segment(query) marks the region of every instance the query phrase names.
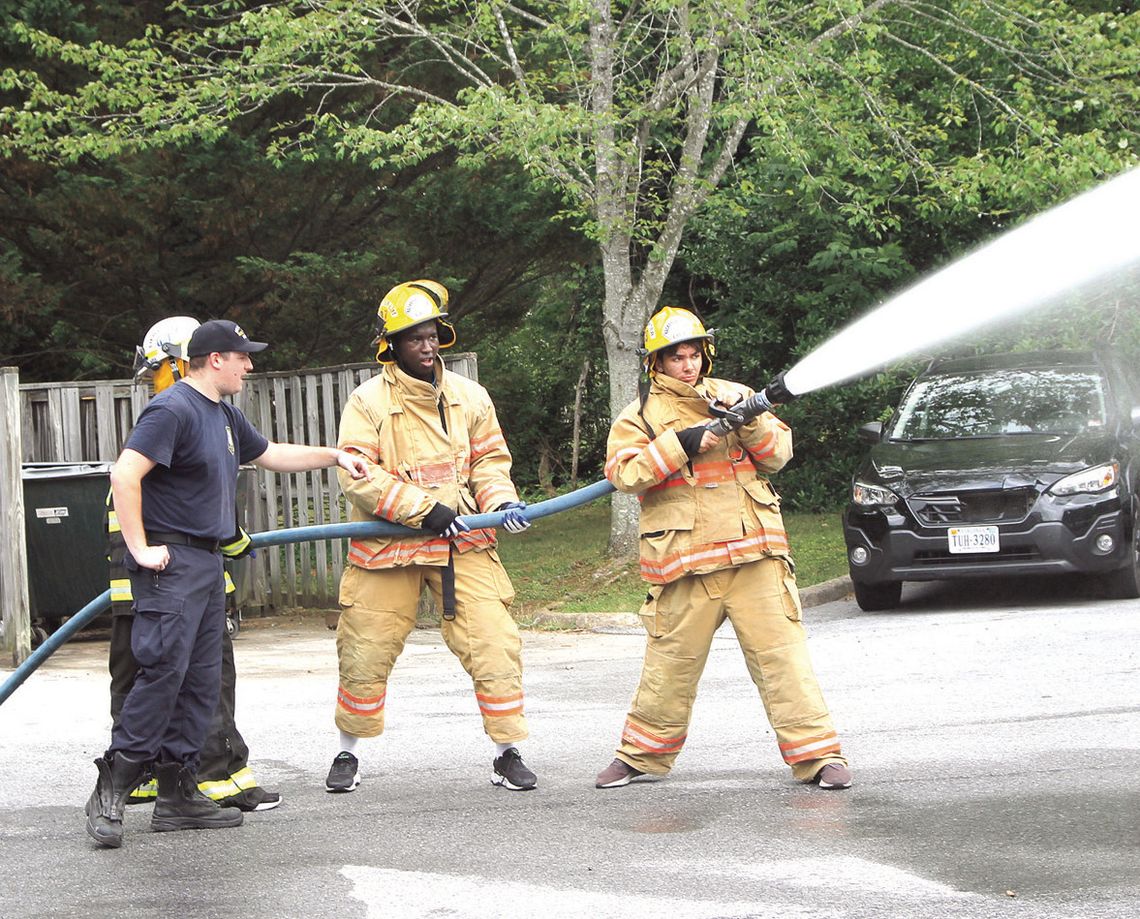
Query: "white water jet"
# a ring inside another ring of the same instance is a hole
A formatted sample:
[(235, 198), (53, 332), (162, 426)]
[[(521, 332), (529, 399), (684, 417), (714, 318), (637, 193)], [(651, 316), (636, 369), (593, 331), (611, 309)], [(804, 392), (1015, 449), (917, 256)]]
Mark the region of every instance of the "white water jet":
[(948, 341), (968, 331), (1004, 319), (1140, 261), (1140, 168), (1135, 168), (1036, 217), (897, 294), (819, 346), (784, 374), (784, 385), (796, 396), (860, 376), (933, 345)]

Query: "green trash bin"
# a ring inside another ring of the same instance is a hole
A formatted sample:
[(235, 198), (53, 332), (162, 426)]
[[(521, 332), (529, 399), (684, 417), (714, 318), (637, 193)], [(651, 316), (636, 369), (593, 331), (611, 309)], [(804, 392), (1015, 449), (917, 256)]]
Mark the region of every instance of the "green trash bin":
[(109, 587), (106, 553), (105, 513), (111, 463), (31, 463), (22, 466), (30, 603), (33, 625), (47, 634)]

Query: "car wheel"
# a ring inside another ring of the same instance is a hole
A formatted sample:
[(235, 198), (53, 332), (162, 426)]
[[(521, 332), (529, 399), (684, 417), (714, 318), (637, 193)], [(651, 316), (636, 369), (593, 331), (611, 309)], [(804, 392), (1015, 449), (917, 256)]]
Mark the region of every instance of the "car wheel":
[(1105, 591), (1109, 599), (1133, 599), (1140, 598), (1140, 527), (1133, 525), (1131, 543), (1129, 547), (1129, 560), (1123, 567), (1107, 573), (1105, 583)]
[(878, 583), (864, 583), (857, 581), (853, 581), (856, 602), (863, 611), (872, 611), (892, 609), (898, 606), (901, 598), (902, 581), (893, 581)]

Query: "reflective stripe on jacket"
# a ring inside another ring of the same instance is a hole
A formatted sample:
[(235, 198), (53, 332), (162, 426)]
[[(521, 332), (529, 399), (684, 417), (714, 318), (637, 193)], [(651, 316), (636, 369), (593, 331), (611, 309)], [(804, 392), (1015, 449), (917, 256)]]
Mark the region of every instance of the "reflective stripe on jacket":
[[(340, 419), (338, 446), (374, 464), (372, 480), (355, 480), (342, 470), (338, 480), (348, 500), (350, 521), (381, 519), (417, 529), (437, 502), (463, 515), (490, 512), (504, 504), (520, 500), (510, 477), (511, 457), (490, 398), (483, 386), (444, 369), (437, 358), (436, 373), (439, 386), (412, 377), (390, 363), (379, 374), (359, 386), (350, 396)], [(360, 568), (387, 568), (413, 564), (446, 566), (449, 556), (449, 541), (425, 532), (423, 536), (385, 537), (352, 540), (348, 560)], [(484, 550), (497, 545), (492, 528), (462, 533), (452, 541), (457, 551)]]
[(607, 445), (606, 477), (619, 491), (638, 495), (641, 502), (639, 532), (641, 574), (648, 583), (665, 584), (689, 574), (699, 574), (735, 566), (766, 556), (789, 556), (789, 548), (776, 494), (764, 474), (780, 470), (792, 456), (791, 429), (769, 412), (720, 439), (719, 445), (689, 461), (676, 432), (709, 421), (708, 397), (716, 397), (727, 403), (752, 395), (752, 390), (738, 384), (710, 378), (700, 380), (695, 387), (660, 374), (653, 380), (642, 418), (638, 401), (626, 406), (612, 426)]

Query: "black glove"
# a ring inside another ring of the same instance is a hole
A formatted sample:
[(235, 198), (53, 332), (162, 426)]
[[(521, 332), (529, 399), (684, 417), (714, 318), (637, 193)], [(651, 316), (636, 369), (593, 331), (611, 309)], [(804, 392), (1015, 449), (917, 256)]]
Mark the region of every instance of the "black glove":
[(696, 425), (677, 432), (677, 437), (686, 453), (690, 459), (695, 458), (699, 452), (703, 436), (709, 429), (704, 425)]
[(437, 502), (425, 517), (421, 525), (422, 529), (435, 533), (441, 537), (449, 539), (453, 538), (461, 532), (468, 532), (470, 527), (460, 519), (455, 511)]

